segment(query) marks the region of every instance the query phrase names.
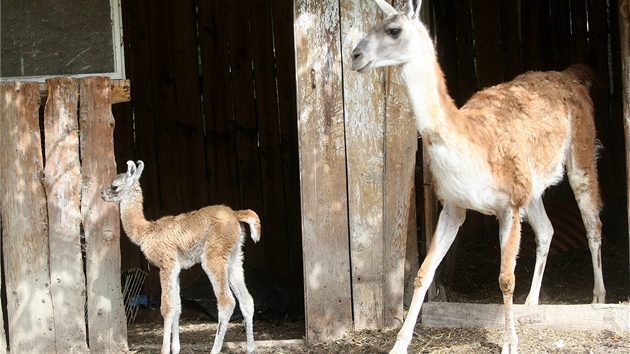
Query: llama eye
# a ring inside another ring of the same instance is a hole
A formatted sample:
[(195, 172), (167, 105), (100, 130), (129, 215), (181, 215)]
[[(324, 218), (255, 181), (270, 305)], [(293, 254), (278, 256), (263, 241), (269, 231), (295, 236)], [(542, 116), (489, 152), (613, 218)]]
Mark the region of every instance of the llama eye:
[(119, 186), (117, 186), (111, 185), (111, 189), (115, 192), (117, 192), (119, 188)]
[(386, 32), (388, 35), (395, 38), (399, 36), (402, 31), (402, 29), (398, 28), (391, 28), (386, 31)]

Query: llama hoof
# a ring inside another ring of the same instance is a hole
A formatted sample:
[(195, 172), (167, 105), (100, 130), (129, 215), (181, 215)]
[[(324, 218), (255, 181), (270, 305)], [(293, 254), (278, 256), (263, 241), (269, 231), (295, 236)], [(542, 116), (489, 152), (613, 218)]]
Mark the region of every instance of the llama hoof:
[(518, 354), (517, 346), (516, 344), (512, 344), (506, 343), (503, 345), (502, 354)]

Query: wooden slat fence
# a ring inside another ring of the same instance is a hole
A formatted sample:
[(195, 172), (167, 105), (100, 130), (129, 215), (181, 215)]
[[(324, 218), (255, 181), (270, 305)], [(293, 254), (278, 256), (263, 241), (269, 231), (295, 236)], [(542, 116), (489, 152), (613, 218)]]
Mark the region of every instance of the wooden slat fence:
[[(261, 241), (255, 245), (248, 239), (245, 248), (245, 265), (302, 281), (302, 259), (295, 94), (295, 72), (293, 38), (293, 2), (286, 0), (182, 1), (174, 2), (130, 1), (122, 0), (128, 76), (132, 83), (132, 103), (115, 106), (117, 125), (115, 133), (116, 158), (119, 165), (130, 159), (142, 159), (146, 164), (142, 182), (148, 219), (191, 210), (210, 204), (226, 204), (236, 209), (253, 209), (260, 215), (263, 229)], [(139, 267), (150, 271), (147, 292), (154, 296), (159, 289), (156, 267), (149, 267), (137, 247), (125, 239), (123, 268)], [(198, 266), (182, 274), (182, 287), (186, 286), (203, 273)]]
[(118, 352), (127, 350), (125, 317), (120, 284), (119, 220), (116, 207), (100, 200), (100, 193), (116, 174), (113, 145), (114, 120), (111, 111), (110, 82), (108, 78), (93, 77), (81, 79), (48, 79), (48, 97), (41, 117), (39, 83), (2, 82), (0, 92), (0, 184), (2, 201), (2, 255), (4, 270), (8, 343), (0, 342), (0, 352), (4, 352), (7, 343), (12, 353), (85, 352), (89, 349), (94, 352)]

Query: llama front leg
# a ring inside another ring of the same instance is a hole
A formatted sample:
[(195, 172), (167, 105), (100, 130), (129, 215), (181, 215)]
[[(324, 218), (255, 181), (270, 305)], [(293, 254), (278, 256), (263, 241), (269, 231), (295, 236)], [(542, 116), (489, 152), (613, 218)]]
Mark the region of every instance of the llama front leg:
[(180, 349), (179, 334), (179, 318), (181, 311), (181, 302), (179, 294), (179, 283), (178, 279), (180, 270), (178, 267), (162, 267), (160, 271), (161, 295), (161, 312), (164, 321), (163, 336), (163, 343), (161, 351), (162, 354), (167, 354), (171, 352), (175, 354), (179, 353)]
[(536, 260), (531, 287), (525, 302), (526, 305), (539, 305), (539, 296), (549, 250), (554, 231), (552, 224), (546, 213), (542, 199), (539, 198), (532, 201), (530, 205), (525, 210), (528, 223), (530, 224), (535, 233), (536, 243)]
[(407, 353), (407, 348), (412, 338), (415, 325), (423, 303), (427, 290), (433, 279), (436, 269), (452, 244), (457, 234), (458, 229), (465, 220), (466, 210), (452, 205), (445, 205), (439, 216), (438, 222), (435, 233), (426, 256), (419, 270), (414, 283), (415, 288), (411, 304), (406, 318), (402, 327), (397, 336), (396, 342), (389, 354), (394, 354)]
[(505, 310), (505, 333), (502, 354), (517, 354), (518, 340), (515, 328), (512, 305), (513, 305), (513, 295), (515, 284), (515, 280), (514, 271), (520, 243), (521, 229), (519, 209), (514, 207), (506, 210), (499, 215), (501, 250), (501, 262), (499, 280), (500, 287), (503, 294), (503, 298)]

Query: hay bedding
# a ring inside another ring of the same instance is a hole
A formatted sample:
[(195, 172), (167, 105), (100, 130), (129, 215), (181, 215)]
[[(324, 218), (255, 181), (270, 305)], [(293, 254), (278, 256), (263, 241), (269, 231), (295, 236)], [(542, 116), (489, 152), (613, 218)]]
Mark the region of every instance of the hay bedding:
[[(496, 281), (498, 269), (498, 257), (492, 254), (480, 255), (483, 249), (491, 253), (497, 250), (477, 243), (463, 244), (459, 248), (455, 273), (452, 286), (447, 286), (449, 301), (485, 303), (501, 303), (501, 294)], [(610, 331), (578, 332), (568, 332), (517, 327), (520, 353), (630, 353), (630, 333), (618, 333)], [(541, 302), (547, 304), (565, 304), (590, 303), (592, 294), (592, 271), (588, 249), (568, 254), (550, 256), (541, 293)], [(504, 329), (428, 328), (418, 325), (408, 353), (500, 353)], [(387, 353), (395, 341), (397, 330), (356, 331), (331, 343), (312, 345), (291, 345), (257, 349), (258, 354), (284, 353), (289, 354), (334, 353), (354, 354)], [(206, 353), (210, 351), (217, 323), (207, 314), (189, 305), (184, 307), (181, 324), (181, 354)], [(628, 258), (627, 249), (608, 246), (603, 251), (604, 274), (607, 291), (607, 303), (628, 302)], [(158, 310), (142, 309), (135, 323), (129, 326), (128, 339), (131, 353), (159, 353), (162, 339), (162, 320)], [(301, 339), (304, 335), (304, 321), (282, 321), (254, 320), (255, 340), (270, 340)], [(520, 259), (516, 269), (517, 283), (514, 302), (522, 304), (527, 294), (534, 258), (525, 256)], [(239, 342), (245, 340), (244, 327), (238, 322), (230, 323), (225, 342)], [(244, 353), (243, 349), (224, 349), (224, 354)], [(465, 261), (470, 257), (475, 257), (475, 261)]]

